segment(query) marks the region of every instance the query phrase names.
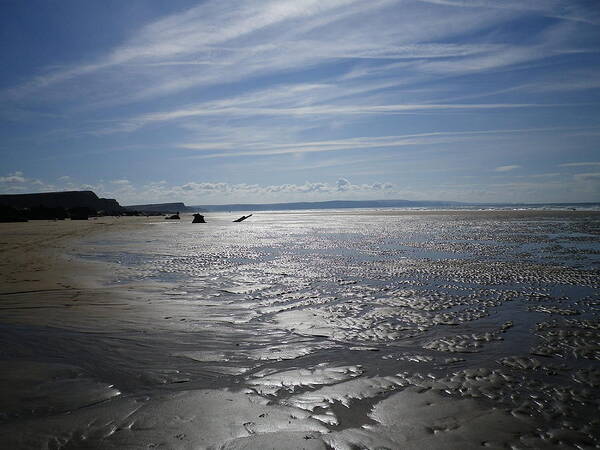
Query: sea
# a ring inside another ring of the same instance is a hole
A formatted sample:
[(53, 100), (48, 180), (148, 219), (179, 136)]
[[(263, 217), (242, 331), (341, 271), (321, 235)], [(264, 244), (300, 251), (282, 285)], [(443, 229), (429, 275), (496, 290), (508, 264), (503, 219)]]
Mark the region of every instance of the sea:
[(34, 390), (6, 401), (0, 424), (0, 438), (13, 448), (326, 448), (339, 449), (600, 448), (600, 206), (518, 207), (512, 206), (451, 209), (371, 209), (263, 211), (238, 224), (232, 221), (242, 213), (204, 213), (207, 224), (192, 224), (191, 215), (183, 214), (181, 220), (149, 219), (126, 233), (111, 231), (83, 239), (72, 256), (98, 268), (94, 287), (80, 290), (75, 307), (71, 302), (42, 326), (4, 327), (15, 369), (24, 386), (36, 385)]

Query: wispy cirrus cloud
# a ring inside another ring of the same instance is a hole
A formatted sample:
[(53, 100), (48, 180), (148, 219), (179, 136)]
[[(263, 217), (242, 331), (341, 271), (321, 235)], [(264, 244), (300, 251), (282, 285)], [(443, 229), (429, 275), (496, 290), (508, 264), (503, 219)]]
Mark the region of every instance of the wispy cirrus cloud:
[[(170, 94), (194, 87), (226, 83), (293, 70), (297, 71), (343, 59), (352, 60), (362, 59), (381, 67), (381, 60), (455, 59), (457, 64), (452, 67), (448, 60), (438, 66), (419, 64), (416, 71), (452, 71), (459, 67), (494, 67), (513, 64), (525, 58), (536, 59), (545, 56), (537, 46), (532, 47), (490, 42), (473, 43), (443, 42), (448, 38), (481, 30), (503, 21), (508, 17), (493, 11), (445, 11), (443, 15), (419, 8), (418, 3), (383, 0), (364, 2), (353, 0), (335, 0), (324, 2), (314, 0), (252, 1), (234, 7), (228, 2), (213, 0), (148, 24), (132, 34), (131, 38), (95, 60), (56, 70), (51, 70), (5, 92), (12, 98), (28, 95), (77, 78), (87, 78), (88, 104), (106, 105), (115, 102), (137, 101), (151, 97)], [(128, 83), (126, 91), (118, 84), (119, 80), (135, 79), (137, 83)], [(393, 65), (385, 69), (388, 75), (396, 72)], [(67, 88), (62, 94), (70, 95)]]
[(560, 167), (585, 167), (596, 166), (600, 166), (600, 162), (569, 162), (571, 163), (565, 163), (557, 165)]
[(512, 171), (518, 169), (522, 168), (521, 167), (520, 165), (506, 165), (502, 166), (499, 166), (493, 169), (496, 172), (507, 172)]
[(587, 8), (582, 5), (572, 1), (566, 0), (505, 0), (500, 2), (492, 0), (418, 0), (424, 3), (454, 7), (467, 8), (479, 8), (507, 10), (526, 12), (533, 12), (554, 18), (569, 20), (588, 23), (596, 25), (600, 24), (600, 14), (592, 9)]
[[(557, 131), (554, 127), (546, 128), (510, 129), (465, 131), (446, 131), (388, 136), (359, 137), (342, 139), (285, 143), (286, 142), (275, 143), (271, 141), (250, 141), (242, 137), (236, 140), (194, 143), (193, 142), (178, 144), (178, 147), (194, 151), (194, 155), (185, 158), (190, 159), (227, 158), (241, 156), (275, 155), (330, 152), (339, 151), (388, 149), (412, 146), (426, 146), (474, 141), (483, 139), (487, 140), (491, 137), (515, 136), (530, 135), (536, 133), (553, 133)], [(507, 165), (494, 168), (498, 172), (505, 172), (522, 167), (517, 165)], [(579, 128), (565, 128), (564, 131), (581, 129)], [(223, 135), (223, 140), (228, 136)]]
[(598, 182), (599, 180), (600, 182), (600, 172), (587, 172), (585, 173), (579, 173), (574, 175), (574, 178), (578, 180), (587, 181), (589, 180)]
[[(137, 31), (130, 39), (96, 60), (56, 70), (51, 70), (7, 91), (12, 96), (22, 96), (76, 78), (95, 74), (116, 68), (145, 73), (145, 85), (137, 87), (135, 96), (144, 97), (154, 94), (173, 92), (200, 84), (210, 84), (225, 79), (238, 79), (255, 72), (284, 69), (292, 65), (305, 64), (309, 53), (315, 51), (309, 42), (297, 39), (297, 32), (288, 31), (282, 35), (280, 27), (290, 22), (307, 24), (311, 19), (317, 19), (321, 28), (338, 20), (340, 8), (350, 8), (351, 14), (359, 14), (363, 11), (375, 10), (392, 2), (380, 0), (360, 5), (357, 0), (334, 0), (325, 3), (315, 0), (293, 1), (289, 0), (264, 2), (252, 1), (239, 5), (213, 0), (149, 24)], [(204, 66), (202, 71), (158, 71), (146, 68), (150, 66), (185, 65)], [(294, 46), (288, 49), (298, 53), (286, 57), (286, 49), (281, 49), (282, 39), (284, 45)], [(228, 75), (224, 74), (223, 66), (236, 67)], [(280, 36), (277, 44), (272, 40), (273, 33)], [(318, 60), (324, 56), (315, 55), (307, 59)], [(304, 44), (305, 52), (297, 52)], [(325, 52), (328, 57), (340, 56)], [(239, 38), (247, 41), (238, 42)]]
[[(433, 103), (409, 104), (324, 104), (302, 105), (293, 104), (285, 107), (275, 106), (281, 101), (276, 98), (270, 98), (271, 104), (267, 106), (263, 100), (257, 102), (243, 101), (236, 103), (232, 100), (221, 102), (210, 102), (186, 107), (181, 109), (147, 114), (124, 120), (116, 124), (93, 131), (98, 134), (107, 134), (119, 132), (131, 132), (148, 125), (185, 119), (207, 117), (226, 117), (230, 118), (251, 117), (329, 117), (392, 114), (412, 114), (424, 112), (455, 111), (475, 111), (530, 108), (550, 108), (560, 106), (555, 104), (529, 103), (456, 103), (437, 104)], [(300, 97), (307, 98), (301, 94), (296, 94)], [(321, 104), (323, 99), (318, 99)]]

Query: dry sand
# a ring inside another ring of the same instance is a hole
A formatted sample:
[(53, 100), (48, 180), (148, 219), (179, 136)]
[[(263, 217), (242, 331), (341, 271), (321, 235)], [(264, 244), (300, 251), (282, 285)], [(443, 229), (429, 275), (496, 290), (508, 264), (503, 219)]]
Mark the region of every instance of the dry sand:
[(0, 223), (0, 295), (30, 292), (84, 288), (96, 283), (92, 282), (98, 275), (98, 264), (74, 258), (70, 255), (76, 251), (78, 242), (95, 234), (110, 231), (126, 231), (147, 222), (149, 218), (133, 217), (123, 218), (104, 217), (85, 221), (64, 220), (60, 221), (31, 221), (24, 223)]
[(119, 286), (108, 286), (110, 281), (121, 268), (106, 262), (101, 262), (76, 256), (81, 252), (81, 243), (108, 232), (126, 234), (130, 231), (162, 218), (129, 217), (125, 218), (104, 217), (85, 221), (32, 221), (25, 223), (0, 223), (0, 308), (3, 312), (2, 321), (6, 323), (37, 326), (57, 327), (82, 331), (94, 331), (109, 332), (116, 329), (122, 329), (128, 321), (128, 316), (134, 317), (146, 310), (139, 304), (139, 297), (129, 295), (135, 287), (124, 289)]

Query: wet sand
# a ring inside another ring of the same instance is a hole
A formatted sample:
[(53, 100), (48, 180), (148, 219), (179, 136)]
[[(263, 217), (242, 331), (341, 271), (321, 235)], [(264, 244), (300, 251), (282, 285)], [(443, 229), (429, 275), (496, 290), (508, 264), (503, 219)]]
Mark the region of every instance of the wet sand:
[(0, 309), (0, 441), (9, 448), (390, 448), (596, 448), (600, 442), (598, 414), (600, 393), (600, 214), (591, 212), (507, 211), (361, 211), (262, 213), (241, 224), (232, 224), (227, 214), (208, 215), (209, 224), (192, 225), (185, 215), (181, 223), (166, 223), (161, 217), (0, 224)]

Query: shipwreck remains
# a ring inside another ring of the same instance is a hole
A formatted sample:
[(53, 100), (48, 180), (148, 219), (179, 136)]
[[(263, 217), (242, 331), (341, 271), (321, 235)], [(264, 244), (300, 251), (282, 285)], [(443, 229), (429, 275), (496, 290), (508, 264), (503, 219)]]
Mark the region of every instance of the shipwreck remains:
[(244, 216), (241, 217), (233, 221), (234, 222), (241, 222), (247, 219), (253, 215), (251, 213), (250, 215)]

